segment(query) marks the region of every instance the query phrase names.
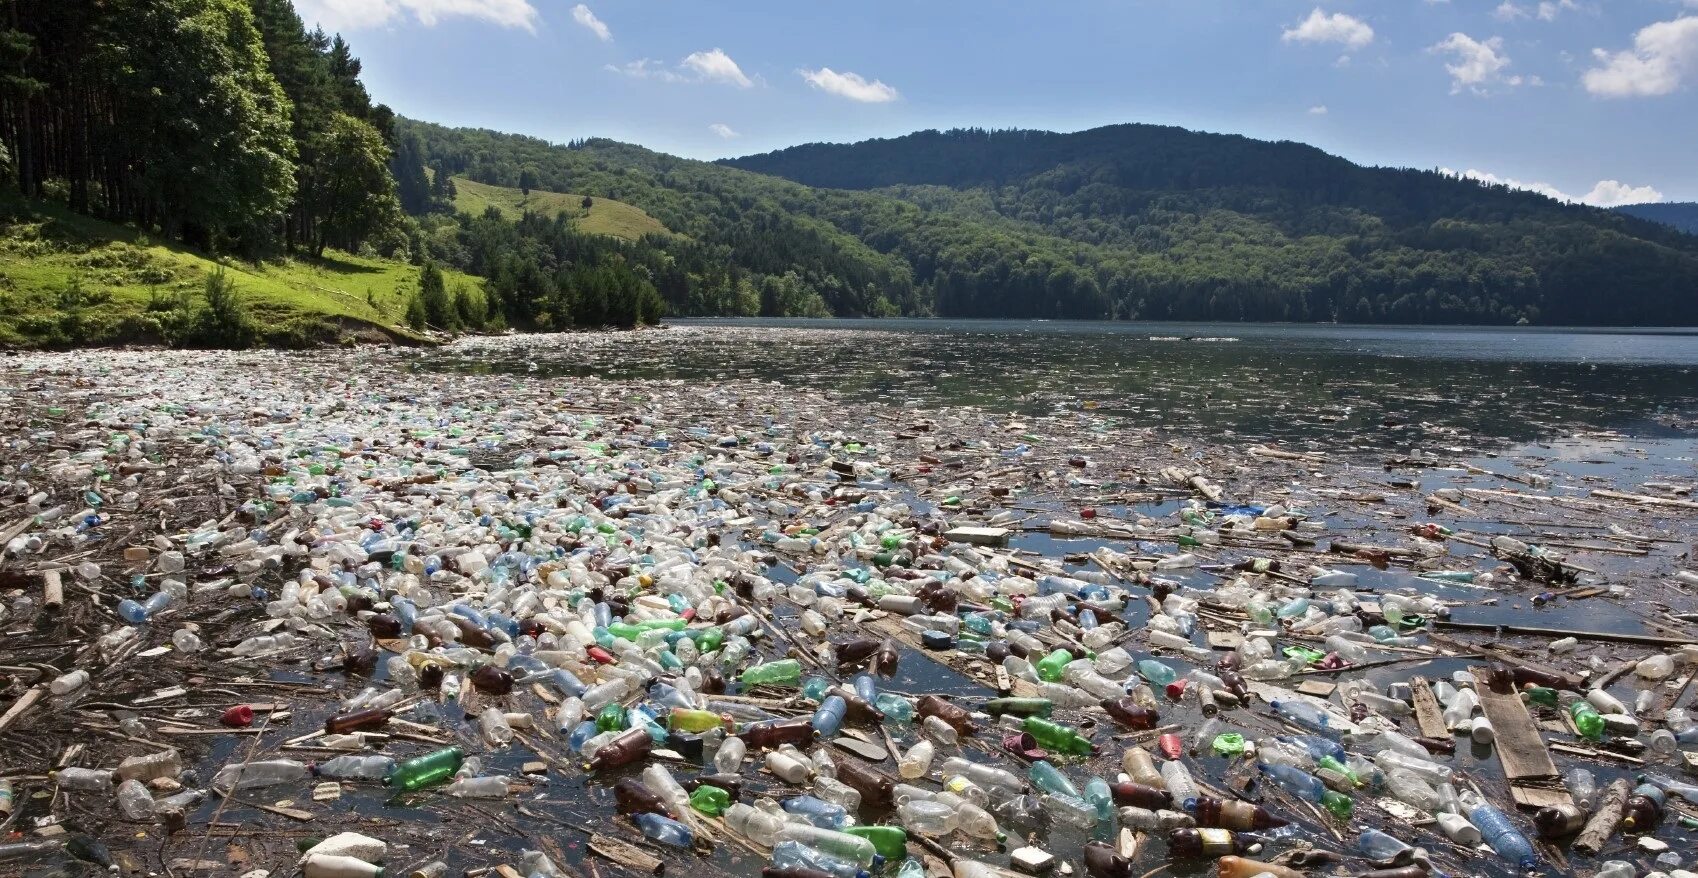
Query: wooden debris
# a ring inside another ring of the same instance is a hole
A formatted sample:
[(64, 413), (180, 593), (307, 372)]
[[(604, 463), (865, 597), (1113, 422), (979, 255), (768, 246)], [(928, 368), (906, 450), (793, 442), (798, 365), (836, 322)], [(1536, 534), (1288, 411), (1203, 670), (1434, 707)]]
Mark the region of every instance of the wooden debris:
[(611, 861), (642, 874), (660, 874), (664, 868), (664, 862), (631, 844), (599, 834), (591, 835), (589, 846), (590, 851)]
[(1418, 726), (1423, 736), (1442, 739), (1449, 735), (1449, 729), (1444, 720), (1442, 711), (1431, 689), (1428, 681), (1423, 677), (1418, 676), (1411, 679), (1410, 684), (1414, 708)]
[[(1561, 799), (1553, 799), (1550, 790), (1559, 783), (1559, 775), (1535, 723), (1513, 686), (1499, 687), (1486, 683), (1495, 677), (1487, 668), (1477, 667), (1470, 670), (1482, 683), (1477, 690), (1483, 711), (1496, 732), (1495, 744), (1501, 765), (1517, 803), (1537, 801), (1548, 804), (1571, 800), (1566, 792), (1560, 793)], [(1534, 791), (1516, 794), (1518, 788)]]
[(1589, 856), (1595, 856), (1603, 849), (1621, 821), (1632, 782), (1624, 777), (1612, 782), (1600, 796), (1598, 806), (1572, 845), (1576, 852)]

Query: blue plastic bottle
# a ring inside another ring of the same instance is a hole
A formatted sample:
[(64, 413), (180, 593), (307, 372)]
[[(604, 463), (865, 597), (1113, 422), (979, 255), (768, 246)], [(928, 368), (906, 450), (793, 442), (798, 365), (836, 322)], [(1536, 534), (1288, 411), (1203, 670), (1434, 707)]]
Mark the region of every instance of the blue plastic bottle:
[(813, 715), (810, 723), (822, 738), (834, 737), (840, 730), (846, 714), (847, 706), (845, 699), (838, 695), (829, 695), (820, 705)]
[(850, 817), (843, 807), (814, 797), (804, 795), (783, 800), (780, 805), (786, 812), (797, 815), (813, 825), (826, 829), (839, 830), (850, 824)]
[(1516, 828), (1505, 814), (1489, 803), (1469, 793), (1463, 801), (1470, 820), (1480, 831), (1486, 843), (1501, 857), (1515, 864), (1524, 871), (1536, 868), (1537, 859), (1530, 841)]
[(684, 848), (691, 848), (693, 841), (693, 834), (686, 826), (662, 815), (653, 813), (643, 813), (635, 816), (635, 820), (646, 837), (658, 843)]
[(149, 613), (143, 605), (131, 599), (126, 598), (120, 601), (115, 609), (118, 615), (130, 624), (141, 624), (147, 621)]

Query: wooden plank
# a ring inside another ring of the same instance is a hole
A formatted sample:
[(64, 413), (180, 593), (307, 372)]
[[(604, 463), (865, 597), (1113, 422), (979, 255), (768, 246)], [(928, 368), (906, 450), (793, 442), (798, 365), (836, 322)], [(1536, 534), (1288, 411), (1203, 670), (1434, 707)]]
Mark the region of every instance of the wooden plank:
[(1519, 807), (1531, 809), (1573, 804), (1571, 795), (1565, 790), (1512, 784), (1510, 788), (1513, 799)]
[(1488, 668), (1477, 667), (1471, 669), (1477, 680), (1483, 681), (1477, 691), (1483, 711), (1496, 731), (1495, 743), (1500, 762), (1509, 781), (1551, 781), (1559, 776), (1536, 725), (1517, 692), (1510, 686), (1507, 691), (1500, 691), (1484, 683), (1493, 677)]
[(1416, 676), (1410, 682), (1413, 703), (1418, 726), (1424, 737), (1443, 739), (1449, 737), (1449, 729), (1443, 718), (1443, 713), (1425, 677)]

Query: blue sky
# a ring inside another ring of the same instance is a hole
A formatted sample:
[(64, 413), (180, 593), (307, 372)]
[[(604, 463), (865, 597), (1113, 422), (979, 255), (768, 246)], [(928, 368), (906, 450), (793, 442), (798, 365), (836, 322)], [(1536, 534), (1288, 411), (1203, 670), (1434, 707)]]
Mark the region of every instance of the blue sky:
[(556, 141), (602, 135), (685, 156), (717, 159), (815, 141), (849, 141), (959, 125), (1077, 130), (1117, 122), (1144, 122), (1307, 142), (1365, 164), (1447, 168), (1598, 204), (1698, 199), (1698, 0), (1213, 0), (863, 0), (854, 4), (804, 0), (295, 0), (304, 18), (345, 34), (365, 63), (365, 78), (375, 98), (414, 118), (530, 134)]

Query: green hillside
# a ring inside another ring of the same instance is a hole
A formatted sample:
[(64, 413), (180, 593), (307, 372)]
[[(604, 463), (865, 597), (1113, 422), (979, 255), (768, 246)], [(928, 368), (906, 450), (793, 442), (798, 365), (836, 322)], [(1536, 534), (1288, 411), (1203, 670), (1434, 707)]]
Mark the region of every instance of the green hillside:
[(635, 242), (646, 235), (672, 235), (664, 225), (637, 207), (607, 198), (592, 198), (590, 209), (583, 208), (583, 195), (532, 190), (527, 196), (521, 189), (485, 184), (463, 177), (455, 177), (455, 210), (480, 215), (492, 205), (509, 218), (516, 219), (528, 211), (551, 218), (563, 212), (572, 218), (580, 230), (592, 234), (604, 235)]
[[(222, 266), (266, 343), (287, 346), (351, 339), (418, 339), (404, 324), (406, 305), (419, 288), (419, 266), (328, 251), (322, 259), (299, 257), (257, 265), (235, 260), (217, 261), (181, 245), (154, 240), (131, 228), (84, 217), (47, 202), (7, 203), (12, 218), (0, 221), (0, 344), (24, 346), (167, 342), (172, 322), (200, 307), (206, 276)], [(448, 271), (448, 289), (464, 288), (481, 302), (481, 280)]]
[(603, 139), (559, 145), (525, 136), (397, 120), (428, 160), (468, 179), (511, 188), (528, 173), (540, 188), (611, 198), (637, 206), (693, 242), (654, 259), (662, 293), (673, 314), (901, 314), (973, 317), (1403, 323), (1682, 325), (1698, 324), (1698, 241), (1657, 223), (1428, 171), (1364, 167), (1306, 145), (1143, 125), (1122, 125), (1071, 134), (1025, 131), (935, 131), (852, 145), (812, 145), (716, 164), (687, 160)]
[(1148, 125), (1119, 125), (1072, 133), (970, 130), (932, 131), (853, 144), (811, 144), (724, 163), (806, 185), (899, 199), (935, 216), (956, 217), (995, 231), (1050, 238), (1046, 250), (1072, 262), (1084, 279), (1028, 270), (1029, 252), (1000, 256), (995, 244), (940, 236), (921, 225), (857, 224), (858, 232), (918, 265), (940, 313), (972, 316), (1078, 316), (1101, 307), (1119, 316), (1245, 320), (1336, 320), (1407, 323), (1689, 324), (1698, 320), (1698, 240), (1645, 220), (1430, 171), (1360, 166), (1310, 146)]

